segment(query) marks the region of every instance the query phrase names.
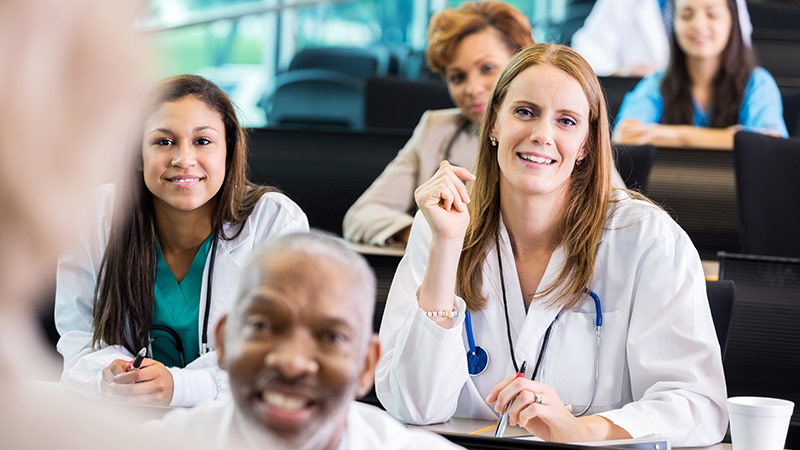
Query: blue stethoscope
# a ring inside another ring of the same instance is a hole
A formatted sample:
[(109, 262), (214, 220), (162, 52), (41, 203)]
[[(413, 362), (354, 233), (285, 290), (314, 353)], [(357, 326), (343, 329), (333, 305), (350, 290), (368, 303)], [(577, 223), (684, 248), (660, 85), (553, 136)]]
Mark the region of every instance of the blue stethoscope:
[[(468, 370), (471, 376), (477, 376), (484, 372), (488, 365), (489, 355), (483, 348), (475, 344), (470, 311), (465, 312), (465, 325), (469, 349), (467, 353)], [(587, 413), (592, 405), (597, 389), (599, 375), (600, 329), (602, 325), (602, 306), (598, 295), (593, 291), (587, 288), (583, 291), (592, 298), (594, 302), (596, 315), (595, 326), (596, 343), (594, 377), (594, 381), (590, 400), (584, 409), (574, 416), (581, 416)], [(520, 371), (517, 363), (511, 334), (506, 292), (504, 282), (503, 269), (498, 240), (496, 246), (500, 276), (502, 294), (510, 353), (515, 372)], [(534, 369), (530, 379), (536, 379), (549, 339), (552, 328), (559, 318), (560, 313), (555, 317), (546, 330)]]

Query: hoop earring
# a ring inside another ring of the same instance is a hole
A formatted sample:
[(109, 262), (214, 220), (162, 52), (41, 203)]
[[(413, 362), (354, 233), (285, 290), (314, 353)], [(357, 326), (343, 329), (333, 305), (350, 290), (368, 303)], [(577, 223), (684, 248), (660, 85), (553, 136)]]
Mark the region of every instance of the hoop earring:
[(491, 146), (496, 147), (497, 147), (498, 141), (496, 137), (492, 136), (489, 137), (489, 138)]

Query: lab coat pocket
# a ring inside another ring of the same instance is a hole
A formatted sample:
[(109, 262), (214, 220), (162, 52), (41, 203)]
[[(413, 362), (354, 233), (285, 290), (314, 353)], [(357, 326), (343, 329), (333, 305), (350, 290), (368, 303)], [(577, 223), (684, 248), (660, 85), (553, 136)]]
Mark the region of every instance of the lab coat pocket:
[[(551, 337), (550, 349), (546, 352), (541, 380), (555, 389), (564, 404), (571, 404), (575, 413), (581, 412), (591, 400), (593, 390), (596, 383), (596, 392), (589, 413), (618, 408), (624, 404), (622, 387), (628, 382), (625, 343), (627, 332), (627, 313), (623, 311), (604, 311), (600, 331), (600, 348), (598, 352), (597, 335), (595, 329), (595, 313), (592, 307), (592, 311), (578, 310), (565, 311), (560, 317)], [(599, 357), (599, 375), (596, 376), (596, 361)]]

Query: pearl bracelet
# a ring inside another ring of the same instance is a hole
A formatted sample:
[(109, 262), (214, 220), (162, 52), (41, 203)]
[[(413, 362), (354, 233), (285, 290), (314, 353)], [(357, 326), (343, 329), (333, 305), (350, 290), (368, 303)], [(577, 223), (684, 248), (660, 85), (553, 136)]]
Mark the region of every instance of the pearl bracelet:
[(450, 318), (454, 319), (454, 318), (458, 317), (458, 309), (454, 309), (449, 311), (445, 310), (429, 311), (423, 311), (427, 317), (443, 317)]

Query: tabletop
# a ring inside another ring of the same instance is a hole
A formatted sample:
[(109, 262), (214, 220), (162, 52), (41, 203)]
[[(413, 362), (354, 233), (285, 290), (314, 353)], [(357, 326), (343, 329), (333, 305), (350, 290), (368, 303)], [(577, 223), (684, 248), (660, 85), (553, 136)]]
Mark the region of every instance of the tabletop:
[[(436, 424), (418, 427), (439, 433), (452, 434), (473, 434), (479, 436), (483, 436), (490, 437), (494, 435), (494, 429), (497, 422), (482, 420), (458, 418), (452, 418), (447, 423)], [(731, 444), (723, 443), (705, 447), (672, 447), (676, 449), (693, 450), (732, 450)], [(522, 436), (531, 435), (524, 428), (508, 426), (505, 433), (505, 437)]]

